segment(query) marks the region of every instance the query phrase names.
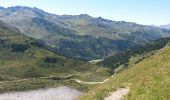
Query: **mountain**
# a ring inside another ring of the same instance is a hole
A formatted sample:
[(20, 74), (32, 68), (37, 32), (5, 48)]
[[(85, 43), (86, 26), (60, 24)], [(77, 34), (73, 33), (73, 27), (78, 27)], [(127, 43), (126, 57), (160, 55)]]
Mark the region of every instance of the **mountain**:
[[(79, 100), (102, 100), (106, 97), (110, 95), (115, 91), (123, 88), (125, 89), (129, 89), (128, 94), (122, 99), (129, 100), (167, 100), (169, 99), (170, 81), (169, 82), (170, 76), (170, 46), (168, 43), (167, 45), (160, 49), (160, 48), (157, 44), (158, 49), (154, 54), (143, 59), (138, 62), (129, 65), (123, 70), (118, 73), (112, 77), (106, 82), (97, 86), (85, 94), (80, 97)], [(169, 41), (170, 39), (166, 38), (167, 39), (161, 39), (154, 43), (162, 44), (160, 42), (162, 41), (163, 46), (165, 44), (163, 43), (167, 40)], [(146, 53), (143, 50), (141, 52)], [(152, 47), (155, 48), (155, 46)], [(129, 61), (131, 61), (130, 58)]]
[[(77, 79), (99, 81), (108, 76), (109, 76), (109, 70), (99, 71), (101, 72), (97, 72), (95, 71), (101, 68), (101, 67), (88, 63), (67, 58), (63, 56), (62, 56), (56, 52), (53, 52), (53, 50), (51, 47), (44, 45), (43, 41), (36, 40), (21, 33), (20, 32), (19, 30), (0, 21), (0, 92), (7, 91), (24, 90), (38, 88), (44, 88), (45, 86), (49, 87), (50, 86), (54, 86), (59, 83), (58, 82), (57, 80), (67, 79), (68, 76), (68, 83), (70, 79), (71, 79), (76, 77)], [(63, 80), (61, 84), (62, 86), (65, 82)], [(73, 84), (75, 85), (77, 83), (73, 82), (69, 84)]]
[(158, 51), (156, 50), (160, 50), (160, 49), (165, 47), (169, 42), (170, 44), (170, 37), (165, 37), (167, 38), (161, 38), (151, 42), (147, 43), (143, 45), (137, 46), (129, 49), (123, 52), (117, 53), (112, 56), (109, 57), (98, 63), (100, 65), (105, 66), (110, 68), (115, 69), (119, 67), (128, 67), (126, 66), (131, 65), (137, 63), (150, 56), (155, 54)]
[(163, 28), (169, 30), (170, 30), (170, 24), (166, 25), (162, 25), (158, 27)]
[(51, 46), (58, 52), (68, 57), (76, 58), (84, 60), (100, 59), (112, 55), (117, 52), (126, 50), (128, 48), (132, 47), (136, 45), (143, 44), (149, 41), (168, 36), (170, 35), (170, 31), (163, 29), (149, 26), (141, 25), (134, 23), (122, 21), (114, 21), (105, 19), (100, 17), (96, 18), (90, 16), (86, 14), (76, 15), (57, 15), (48, 13), (42, 10), (37, 8), (33, 8), (18, 6), (14, 7), (10, 7), (6, 8), (1, 7), (0, 15), (0, 19), (9, 24), (19, 29), (23, 33), (34, 38), (39, 39), (43, 41), (47, 44)]

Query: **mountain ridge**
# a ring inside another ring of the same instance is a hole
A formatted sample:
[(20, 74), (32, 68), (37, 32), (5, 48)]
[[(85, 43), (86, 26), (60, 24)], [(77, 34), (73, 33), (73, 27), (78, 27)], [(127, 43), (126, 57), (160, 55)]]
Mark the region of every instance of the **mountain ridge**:
[(100, 65), (111, 68), (114, 70), (120, 67), (125, 68), (130, 65), (133, 64), (135, 64), (150, 56), (154, 55), (157, 51), (163, 48), (170, 43), (170, 37), (165, 37), (167, 38), (161, 38), (150, 42), (143, 45), (138, 45), (140, 46), (133, 47), (123, 52), (121, 52), (117, 53), (112, 56), (109, 57), (98, 63)]
[[(40, 9), (27, 7), (18, 6), (16, 7), (9, 7), (1, 10), (0, 15), (0, 19), (9, 24), (19, 29), (23, 33), (34, 38), (43, 40), (47, 44), (55, 48), (57, 52), (60, 52), (61, 54), (65, 54), (70, 57), (86, 60), (99, 59), (104, 58), (113, 54), (117, 52), (125, 50), (136, 45), (138, 45), (160, 38), (165, 37), (170, 35), (170, 31), (163, 29), (149, 26), (141, 25), (135, 23), (122, 21), (114, 21), (106, 19), (99, 17), (95, 18), (90, 16), (86, 14), (74, 15), (59, 15), (51, 14)], [(101, 41), (101, 44), (98, 44), (97, 41)], [(89, 42), (86, 40), (92, 40)], [(74, 46), (70, 46), (71, 43)]]
[(157, 27), (163, 28), (169, 30), (170, 30), (170, 24), (166, 24), (168, 25), (163, 25)]
[(30, 78), (54, 75), (58, 76), (62, 75), (75, 74), (77, 74), (83, 67), (84, 71), (89, 67), (91, 70), (98, 69), (98, 67), (91, 67), (94, 66), (90, 64), (82, 61), (70, 59), (63, 56), (54, 51), (49, 47), (39, 41), (20, 33), (18, 30), (16, 33), (15, 28), (13, 32), (10, 27), (6, 24), (6, 25), (0, 21), (0, 37), (1, 35), (0, 42), (0, 66), (1, 64), (0, 70), (1, 68), (0, 75), (1, 73), (0, 79), (5, 80), (11, 80), (17, 78)]

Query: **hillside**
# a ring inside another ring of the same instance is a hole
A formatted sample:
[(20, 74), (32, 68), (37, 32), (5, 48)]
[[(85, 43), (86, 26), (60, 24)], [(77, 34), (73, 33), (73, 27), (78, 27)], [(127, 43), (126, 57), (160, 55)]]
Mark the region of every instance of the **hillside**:
[(110, 94), (108, 93), (115, 91), (120, 88), (128, 88), (129, 90), (128, 94), (123, 98), (126, 100), (169, 100), (170, 94), (169, 95), (170, 85), (170, 48), (168, 44), (167, 46), (158, 51), (157, 52), (157, 53), (147, 58), (146, 58), (139, 62), (132, 65), (129, 65), (128, 68), (127, 68), (115, 75), (115, 77), (110, 78), (106, 83), (102, 84), (101, 84), (94, 89), (90, 91), (83, 96), (78, 99), (83, 100), (102, 100)]
[[(57, 53), (52, 51), (50, 48), (39, 41), (29, 37), (22, 34), (21, 34), (19, 30), (0, 21), (0, 92), (6, 91), (23, 90), (38, 88), (41, 88), (50, 86), (54, 86), (59, 83), (62, 83), (59, 85), (64, 85), (65, 83), (64, 81), (58, 82), (58, 80), (66, 80), (69, 82), (70, 79), (74, 79), (75, 78), (88, 81), (100, 81), (104, 79), (110, 75), (109, 73), (109, 69), (98, 72), (95, 71), (101, 68), (101, 67), (93, 65), (92, 64), (67, 58), (62, 56)], [(76, 85), (75, 81), (71, 81), (72, 83), (66, 83), (71, 85), (72, 84)], [(77, 83), (77, 87), (79, 86)], [(78, 87), (80, 88), (84, 87), (82, 86), (83, 87)]]
[(137, 46), (129, 49), (123, 52), (114, 54), (114, 55), (105, 59), (101, 62), (98, 63), (98, 65), (100, 65), (114, 69), (118, 68), (119, 67), (127, 67), (128, 65), (132, 65), (139, 62), (144, 59), (156, 53), (157, 51), (158, 50), (166, 46), (170, 41), (170, 37), (166, 37), (168, 38), (161, 38), (151, 42), (147, 43), (143, 45)]
[(168, 36), (170, 35), (170, 31), (163, 29), (158, 28), (149, 26), (141, 25), (135, 23), (120, 21), (114, 21), (106, 19), (100, 17), (96, 18), (90, 16), (86, 14), (76, 15), (57, 15), (48, 13), (42, 10), (37, 8), (32, 8), (19, 6), (15, 6), (17, 7), (0, 8), (0, 19), (9, 24), (17, 28), (23, 33), (34, 38), (39, 39), (43, 41), (47, 44), (51, 46), (58, 52), (68, 57), (76, 58), (80, 59), (85, 60), (101, 59), (111, 55), (117, 52), (126, 50), (128, 48), (132, 47), (136, 45), (143, 44), (149, 41)]

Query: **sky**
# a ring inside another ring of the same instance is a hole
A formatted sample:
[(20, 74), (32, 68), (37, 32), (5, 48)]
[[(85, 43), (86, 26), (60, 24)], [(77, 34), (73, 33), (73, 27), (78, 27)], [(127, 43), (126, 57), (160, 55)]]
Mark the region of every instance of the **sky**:
[(139, 24), (150, 25), (162, 25), (169, 24), (170, 22), (170, 0), (0, 0), (0, 6), (4, 7), (17, 6), (21, 6), (36, 7), (42, 9), (47, 12), (60, 15), (65, 14), (71, 15), (88, 14), (94, 17), (101, 17), (112, 20), (117, 21), (122, 21), (135, 22)]

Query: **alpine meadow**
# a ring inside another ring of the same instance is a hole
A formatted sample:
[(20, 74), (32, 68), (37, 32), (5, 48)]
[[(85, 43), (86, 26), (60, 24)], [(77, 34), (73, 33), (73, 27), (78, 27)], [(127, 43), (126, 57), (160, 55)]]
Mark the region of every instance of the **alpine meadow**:
[(168, 9), (170, 9), (170, 0), (164, 1), (159, 0), (155, 1), (147, 0), (138, 1), (134, 0), (121, 0), (117, 1), (109, 0), (88, 0), (84, 1), (78, 0), (66, 1), (68, 0), (48, 1), (42, 0), (38, 1), (32, 0), (16, 0), (12, 1), (8, 0), (1, 0), (0, 3), (0, 100), (169, 100), (170, 98), (170, 20), (168, 16), (170, 16)]

